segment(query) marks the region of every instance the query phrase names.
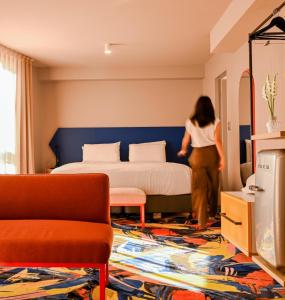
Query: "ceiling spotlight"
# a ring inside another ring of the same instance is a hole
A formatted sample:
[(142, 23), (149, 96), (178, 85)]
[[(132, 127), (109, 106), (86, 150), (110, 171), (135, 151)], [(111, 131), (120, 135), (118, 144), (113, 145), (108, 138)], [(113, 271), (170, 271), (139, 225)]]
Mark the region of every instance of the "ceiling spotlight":
[(111, 48), (111, 44), (109, 43), (105, 43), (105, 48), (104, 52), (106, 55), (110, 55), (112, 52)]

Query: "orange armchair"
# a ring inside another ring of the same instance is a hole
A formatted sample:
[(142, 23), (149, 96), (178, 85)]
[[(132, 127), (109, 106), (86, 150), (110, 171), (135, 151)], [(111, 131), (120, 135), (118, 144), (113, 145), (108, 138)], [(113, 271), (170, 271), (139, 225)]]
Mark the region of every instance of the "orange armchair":
[(54, 267), (58, 266), (99, 268), (100, 274), (100, 299), (105, 300), (105, 285), (108, 274), (108, 262), (111, 252), (113, 234), (110, 222), (109, 187), (108, 177), (103, 174), (78, 174), (74, 175), (0, 175), (0, 266), (29, 266)]

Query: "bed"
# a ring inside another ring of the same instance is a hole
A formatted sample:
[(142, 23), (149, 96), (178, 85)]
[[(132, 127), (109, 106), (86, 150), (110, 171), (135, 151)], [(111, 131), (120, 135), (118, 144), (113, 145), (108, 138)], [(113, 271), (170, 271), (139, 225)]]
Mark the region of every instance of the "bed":
[(173, 195), (190, 194), (190, 168), (187, 166), (182, 164), (167, 162), (163, 163), (153, 162), (155, 163), (147, 162), (129, 162), (101, 163), (79, 162), (69, 163), (57, 168), (52, 171), (53, 174), (67, 174), (90, 173), (106, 173), (109, 177), (110, 183), (110, 187), (134, 187), (142, 189), (147, 195), (164, 195), (169, 196)]
[[(51, 174), (104, 173), (110, 177), (110, 187), (136, 187), (142, 189), (147, 195), (146, 212), (184, 212), (191, 211), (191, 188), (190, 184), (191, 170), (186, 159), (177, 157), (184, 131), (184, 127), (122, 127), (120, 128), (59, 128), (56, 132), (51, 141), (50, 146), (56, 156), (57, 165)], [(152, 142), (162, 140), (166, 141), (166, 162), (128, 162), (129, 144)], [(121, 162), (101, 163), (82, 162), (82, 146), (85, 144), (90, 144), (113, 143), (121, 140), (120, 154)], [(132, 212), (134, 207), (127, 210)]]

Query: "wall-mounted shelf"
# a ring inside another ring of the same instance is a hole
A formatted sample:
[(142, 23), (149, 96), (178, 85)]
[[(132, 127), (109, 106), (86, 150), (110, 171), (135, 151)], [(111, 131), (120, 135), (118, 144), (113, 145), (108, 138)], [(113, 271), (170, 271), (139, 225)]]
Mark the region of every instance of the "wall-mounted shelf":
[(259, 140), (276, 139), (285, 139), (285, 131), (277, 131), (279, 132), (265, 133), (253, 135), (251, 136), (251, 140)]

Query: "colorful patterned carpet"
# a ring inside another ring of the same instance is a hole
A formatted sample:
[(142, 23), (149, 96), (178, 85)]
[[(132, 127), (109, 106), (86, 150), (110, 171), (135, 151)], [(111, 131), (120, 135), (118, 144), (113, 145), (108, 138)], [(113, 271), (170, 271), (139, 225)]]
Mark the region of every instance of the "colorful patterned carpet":
[[(195, 225), (184, 224), (185, 219), (177, 217), (170, 220), (168, 219), (148, 224), (144, 229), (138, 228), (132, 220), (116, 219), (113, 224), (115, 234), (112, 255), (110, 262), (110, 281), (107, 291), (107, 299), (114, 300), (158, 299), (169, 300), (254, 299), (278, 299), (285, 298), (285, 290), (248, 258), (220, 236), (219, 222), (212, 224), (207, 230), (201, 231), (195, 229)], [(48, 269), (38, 268), (0, 268), (0, 299), (98, 299), (99, 291), (97, 287), (98, 279), (98, 273), (91, 269), (80, 270), (76, 269), (52, 268)]]

